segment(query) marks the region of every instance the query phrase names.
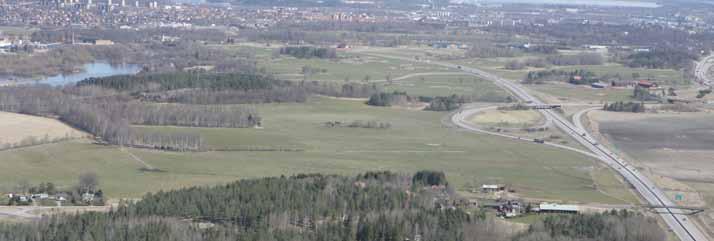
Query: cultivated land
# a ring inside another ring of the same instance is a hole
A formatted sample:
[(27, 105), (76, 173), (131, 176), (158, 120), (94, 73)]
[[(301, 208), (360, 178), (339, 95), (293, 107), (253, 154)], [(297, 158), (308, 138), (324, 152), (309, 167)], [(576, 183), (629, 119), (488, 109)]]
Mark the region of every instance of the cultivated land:
[[(665, 191), (670, 198), (680, 205), (687, 206), (705, 206), (712, 209), (714, 203), (714, 164), (711, 160), (714, 153), (711, 148), (714, 143), (714, 116), (708, 113), (650, 114), (611, 113), (598, 111), (590, 113), (591, 120), (595, 121), (595, 125), (607, 140), (638, 163)], [(708, 211), (698, 216), (710, 231), (714, 226), (714, 212)], [(682, 195), (682, 200), (676, 200), (676, 195)]]
[(0, 112), (0, 147), (6, 144), (19, 144), (20, 142), (27, 141), (31, 139), (51, 141), (60, 138), (74, 138), (84, 136), (86, 135), (70, 127), (57, 120), (46, 118), (28, 115), (4, 112)]
[[(83, 141), (76, 141), (5, 151), (0, 159), (0, 165), (7, 167), (0, 170), (0, 182), (6, 190), (19, 180), (31, 176), (44, 178), (32, 181), (54, 181), (64, 186), (72, 185), (79, 173), (90, 171), (96, 172), (106, 193), (113, 197), (137, 197), (146, 192), (187, 186), (226, 182), (241, 178), (283, 175), (312, 172), (354, 174), (368, 170), (391, 170), (409, 172), (424, 169), (445, 170), (457, 189), (465, 190), (472, 185), (487, 183), (511, 183), (518, 193), (527, 197), (583, 202), (622, 203), (621, 198), (613, 198), (613, 194), (602, 194), (592, 176), (594, 161), (581, 155), (535, 144), (464, 132), (443, 127), (441, 123), (445, 113), (407, 110), (367, 106), (361, 101), (339, 100), (327, 98), (314, 98), (303, 104), (269, 104), (256, 106), (265, 120), (263, 129), (230, 129), (155, 127), (144, 128), (169, 132), (177, 130), (201, 132), (210, 146), (249, 149), (289, 149), (298, 151), (255, 151), (180, 153), (133, 149), (127, 150), (163, 172), (141, 172), (142, 164), (117, 147), (96, 145)], [(391, 123), (393, 127), (385, 130), (353, 128), (325, 128), (322, 123), (328, 121), (350, 122), (355, 120), (377, 120)]]

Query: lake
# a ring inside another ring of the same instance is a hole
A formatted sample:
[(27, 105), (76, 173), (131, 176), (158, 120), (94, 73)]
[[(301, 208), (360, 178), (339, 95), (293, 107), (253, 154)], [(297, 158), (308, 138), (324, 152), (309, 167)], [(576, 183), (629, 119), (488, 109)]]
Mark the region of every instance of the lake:
[(32, 81), (32, 83), (48, 84), (50, 85), (57, 86), (69, 84), (73, 84), (87, 78), (96, 77), (104, 77), (116, 75), (137, 74), (142, 68), (138, 65), (127, 64), (121, 65), (114, 65), (104, 62), (95, 62), (93, 63), (85, 64), (82, 72), (66, 74), (61, 74), (37, 80)]

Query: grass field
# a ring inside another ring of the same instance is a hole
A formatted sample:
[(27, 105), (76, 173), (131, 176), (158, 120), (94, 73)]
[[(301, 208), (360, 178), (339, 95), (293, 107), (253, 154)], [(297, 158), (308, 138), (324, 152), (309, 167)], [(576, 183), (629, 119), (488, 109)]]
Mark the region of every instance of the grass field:
[[(308, 80), (328, 81), (342, 81), (349, 80), (353, 81), (376, 80), (385, 80), (388, 76), (395, 78), (409, 74), (427, 72), (442, 72), (449, 70), (446, 68), (438, 67), (426, 64), (422, 64), (392, 59), (376, 58), (346, 51), (338, 51), (338, 58), (334, 59), (321, 59), (317, 58), (307, 59), (300, 59), (285, 55), (275, 55), (274, 52), (278, 50), (277, 46), (270, 47), (257, 45), (246, 45), (220, 46), (219, 48), (241, 55), (248, 56), (256, 60), (259, 68), (264, 68), (269, 72), (283, 79), (294, 80), (302, 80), (307, 77)], [(314, 69), (325, 70), (306, 76), (303, 73), (303, 67), (307, 66)]]
[(516, 127), (523, 128), (535, 125), (543, 121), (541, 114), (533, 110), (517, 110), (513, 111), (495, 110), (489, 110), (473, 116), (470, 121), (478, 125), (494, 126), (499, 127)]
[[(263, 129), (225, 129), (158, 127), (141, 127), (155, 130), (168, 131), (183, 130), (203, 133), (209, 145), (217, 147), (292, 147), (304, 150), (299, 152), (258, 151), (178, 153), (133, 149), (127, 149), (143, 160), (165, 172), (141, 172), (141, 164), (116, 147), (96, 145), (83, 141), (77, 141), (4, 151), (0, 156), (0, 190), (7, 190), (23, 179), (33, 182), (52, 181), (66, 187), (74, 184), (79, 173), (91, 171), (99, 175), (102, 188), (110, 197), (136, 197), (145, 192), (188, 186), (227, 182), (241, 178), (286, 175), (309, 172), (353, 174), (370, 170), (391, 170), (401, 172), (412, 172), (424, 169), (444, 170), (457, 189), (463, 189), (467, 186), (495, 182), (512, 184), (519, 193), (528, 197), (585, 202), (618, 203), (622, 202), (598, 191), (590, 172), (594, 161), (580, 155), (534, 144), (469, 133), (443, 127), (440, 122), (445, 113), (420, 111), (414, 111), (366, 106), (360, 101), (337, 100), (326, 98), (316, 98), (305, 104), (270, 104), (257, 107), (265, 119)], [(378, 120), (391, 123), (393, 127), (386, 130), (351, 128), (326, 128), (321, 123), (331, 120), (349, 121), (356, 120)]]
[(563, 83), (558, 83), (552, 84), (529, 85), (526, 87), (532, 90), (560, 99), (560, 101), (568, 101), (572, 102), (583, 101), (597, 103), (604, 102), (627, 101), (632, 100), (633, 89), (627, 89), (611, 88), (599, 89), (593, 88), (589, 86), (575, 85)]

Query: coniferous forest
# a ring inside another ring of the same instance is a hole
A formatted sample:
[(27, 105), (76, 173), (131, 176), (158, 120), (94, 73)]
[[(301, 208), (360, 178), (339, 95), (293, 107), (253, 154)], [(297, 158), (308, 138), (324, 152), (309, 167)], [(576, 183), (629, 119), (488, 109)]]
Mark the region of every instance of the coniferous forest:
[(29, 241), (90, 240), (125, 241), (148, 240), (163, 241), (186, 240), (244, 240), (249, 241), (286, 240), (309, 240), (313, 241), (344, 240), (373, 241), (434, 240), (454, 241), (463, 240), (516, 240), (520, 241), (543, 240), (573, 240), (654, 241), (664, 240), (665, 235), (653, 219), (625, 211), (586, 215), (549, 216), (522, 233), (509, 237), (493, 219), (476, 210), (471, 209), (467, 211), (458, 205), (458, 197), (452, 194), (443, 172), (423, 171), (412, 176), (385, 172), (370, 172), (352, 177), (312, 174), (244, 180), (212, 187), (195, 187), (149, 194), (137, 202), (122, 202), (119, 207), (107, 213), (64, 214), (44, 217), (30, 223), (0, 224), (0, 241)]

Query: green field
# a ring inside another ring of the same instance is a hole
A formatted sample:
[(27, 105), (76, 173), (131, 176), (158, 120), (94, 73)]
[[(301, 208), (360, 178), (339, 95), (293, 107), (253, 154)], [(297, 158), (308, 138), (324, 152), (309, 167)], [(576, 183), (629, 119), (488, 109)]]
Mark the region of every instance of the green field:
[(460, 74), (445, 74), (439, 75), (416, 76), (400, 80), (396, 80), (391, 83), (380, 83), (385, 91), (406, 91), (408, 94), (418, 96), (447, 96), (451, 95), (478, 96), (489, 95), (505, 97), (509, 94), (491, 82), (470, 75)]
[[(143, 166), (117, 147), (97, 145), (81, 141), (68, 142), (4, 151), (0, 155), (0, 190), (8, 190), (22, 179), (36, 183), (51, 180), (66, 188), (74, 184), (78, 174), (89, 171), (96, 172), (105, 191), (111, 197), (137, 197), (146, 192), (192, 185), (201, 185), (226, 182), (242, 178), (285, 175), (310, 172), (353, 174), (371, 170), (391, 170), (401, 172), (412, 172), (424, 169), (444, 170), (457, 190), (465, 190), (467, 186), (493, 182), (512, 184), (516, 191), (528, 197), (587, 202), (616, 203), (623, 202), (598, 191), (591, 175), (593, 160), (577, 154), (535, 144), (470, 133), (443, 127), (440, 121), (446, 113), (408, 110), (365, 106), (362, 101), (337, 100), (328, 98), (315, 98), (304, 104), (270, 104), (256, 106), (265, 120), (263, 129), (226, 129), (159, 127), (140, 127), (168, 132), (178, 130), (203, 133), (209, 146), (238, 148), (253, 147), (297, 148), (300, 152), (255, 151), (182, 153), (129, 149), (134, 154), (164, 172), (143, 172), (138, 170)], [(350, 122), (355, 120), (377, 120), (391, 123), (393, 127), (385, 130), (353, 128), (328, 128), (321, 124), (326, 121)]]
[[(353, 53), (349, 50), (343, 51), (338, 51), (338, 58), (334, 59), (321, 59), (317, 58), (307, 59), (300, 59), (285, 55), (276, 55), (277, 47), (271, 47), (255, 45), (249, 46), (220, 46), (219, 48), (244, 56), (249, 56), (257, 61), (258, 68), (264, 68), (269, 72), (283, 79), (294, 80), (341, 81), (350, 80), (350, 81), (379, 80), (384, 80), (388, 77), (395, 78), (409, 74), (427, 72), (441, 72), (448, 71), (448, 68), (438, 67), (432, 65), (392, 59), (385, 59), (362, 55), (358, 53)], [(307, 75), (303, 75), (303, 67), (307, 66), (314, 69), (323, 70), (313, 74)]]
[(565, 83), (557, 83), (555, 84), (551, 84), (529, 85), (525, 87), (560, 99), (567, 102), (568, 101), (574, 102), (581, 101), (585, 101), (597, 103), (604, 102), (627, 101), (632, 100), (633, 89), (610, 88), (600, 89), (592, 88), (589, 86), (567, 84)]

